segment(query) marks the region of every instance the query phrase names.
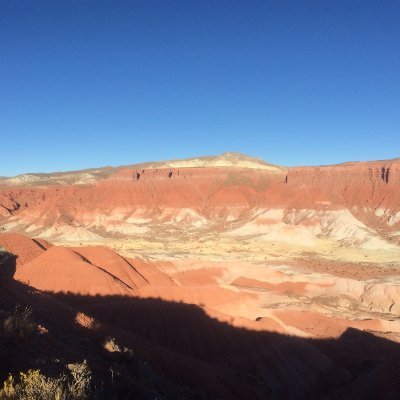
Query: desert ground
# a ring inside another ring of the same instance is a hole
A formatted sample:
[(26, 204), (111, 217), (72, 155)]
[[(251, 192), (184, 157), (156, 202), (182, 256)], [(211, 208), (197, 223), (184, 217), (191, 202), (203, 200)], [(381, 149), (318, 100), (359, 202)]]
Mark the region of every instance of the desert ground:
[[(17, 304), (31, 305), (41, 325), (35, 344), (48, 343), (35, 357), (30, 349), (24, 366), (22, 355), (4, 351), (1, 355), (10, 373), (29, 367), (41, 359), (45, 369), (51, 369), (55, 358), (67, 363), (82, 361), (83, 355), (97, 372), (96, 379), (110, 386), (109, 366), (121, 367), (121, 357), (134, 354), (133, 385), (140, 398), (290, 399), (305, 398), (398, 398), (400, 390), (394, 371), (399, 362), (400, 336), (400, 160), (391, 160), (318, 167), (283, 167), (234, 153), (219, 156), (56, 174), (32, 174), (0, 180), (0, 246), (11, 256), (3, 273), (2, 308), (8, 312)], [(60, 344), (69, 341), (65, 350)]]

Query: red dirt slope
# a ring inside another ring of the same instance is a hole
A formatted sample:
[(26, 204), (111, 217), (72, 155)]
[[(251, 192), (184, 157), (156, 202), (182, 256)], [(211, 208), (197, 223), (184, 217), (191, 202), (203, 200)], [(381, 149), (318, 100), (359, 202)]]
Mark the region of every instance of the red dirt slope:
[(22, 265), (32, 260), (42, 254), (47, 248), (51, 247), (51, 244), (44, 240), (30, 239), (29, 237), (15, 233), (0, 233), (0, 247), (2, 247), (9, 252), (17, 256), (16, 262), (18, 266)]
[(72, 250), (79, 254), (90, 263), (101, 268), (127, 285), (136, 289), (148, 284), (147, 279), (137, 271), (134, 266), (122, 257), (110, 249), (105, 247), (98, 246), (94, 247), (88, 247), (72, 248)]
[(121, 295), (128, 295), (134, 293), (134, 288), (130, 286), (100, 267), (92, 264), (77, 253), (70, 249), (59, 247), (52, 247), (39, 256), (28, 262), (22, 265), (18, 266), (15, 275), (15, 279), (41, 290), (46, 291), (94, 295), (110, 294)]

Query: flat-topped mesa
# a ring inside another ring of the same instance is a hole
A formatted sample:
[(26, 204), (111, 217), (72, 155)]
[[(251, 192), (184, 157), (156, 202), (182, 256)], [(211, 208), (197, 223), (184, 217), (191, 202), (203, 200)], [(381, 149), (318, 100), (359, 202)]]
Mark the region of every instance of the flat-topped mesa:
[(272, 173), (280, 173), (288, 168), (269, 163), (259, 158), (252, 157), (239, 153), (225, 153), (217, 156), (209, 156), (193, 158), (141, 163), (114, 167), (105, 167), (82, 170), (64, 172), (44, 173), (31, 173), (23, 174), (13, 177), (4, 177), (0, 178), (0, 188), (11, 186), (18, 187), (71, 185), (80, 186), (92, 185), (105, 179), (112, 178), (116, 175), (117, 179), (123, 177), (118, 172), (128, 169), (137, 170), (137, 180), (139, 180), (144, 170), (164, 170), (198, 168), (209, 168), (218, 169), (222, 168), (235, 169), (240, 169), (263, 170)]
[(394, 160), (386, 161), (348, 163), (330, 166), (308, 167), (297, 167), (289, 168), (287, 183), (292, 186), (308, 185), (319, 188), (323, 192), (336, 200), (349, 206), (354, 206), (372, 208), (380, 207), (400, 211), (400, 161)]
[(349, 163), (326, 166), (304, 167), (292, 167), (288, 169), (288, 182), (292, 183), (301, 178), (302, 183), (313, 182), (316, 178), (332, 180), (337, 176), (344, 180), (355, 177), (360, 180), (378, 183), (390, 183), (394, 185), (398, 184), (400, 181), (400, 161), (380, 161), (376, 162), (369, 162)]
[(239, 153), (230, 152), (215, 156), (209, 156), (184, 159), (172, 160), (142, 164), (148, 169), (186, 168), (230, 168), (253, 169), (257, 169), (273, 171), (279, 171), (286, 170), (285, 167), (269, 163), (259, 158), (252, 157)]
[[(249, 208), (251, 204), (258, 203), (262, 200), (264, 192), (272, 186), (283, 182), (287, 171), (273, 172), (265, 170), (238, 168), (158, 168), (156, 169), (125, 169), (105, 180), (98, 183), (94, 189), (102, 193), (114, 193), (107, 198), (114, 201), (119, 205), (123, 204), (141, 206), (151, 209), (155, 207), (177, 207), (201, 209), (212, 207), (221, 208), (233, 206)], [(102, 203), (99, 198), (98, 204)]]
[(242, 167), (164, 167), (160, 168), (127, 168), (119, 171), (103, 182), (120, 181), (133, 181), (141, 183), (152, 180), (161, 180), (165, 178), (169, 180), (183, 179), (212, 178), (219, 177), (224, 178), (236, 175), (242, 177), (270, 177), (273, 182), (283, 182), (287, 174), (285, 169), (261, 169)]

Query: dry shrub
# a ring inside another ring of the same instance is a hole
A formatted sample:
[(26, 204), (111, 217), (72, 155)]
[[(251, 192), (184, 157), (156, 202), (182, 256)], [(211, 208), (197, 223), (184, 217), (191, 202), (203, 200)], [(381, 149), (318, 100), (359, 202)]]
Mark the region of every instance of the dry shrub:
[(121, 351), (121, 349), (116, 342), (116, 339), (113, 337), (107, 337), (105, 342), (104, 343), (103, 347), (108, 351), (112, 353), (116, 353), (114, 352), (120, 353)]
[(87, 399), (90, 395), (90, 387), (92, 376), (91, 371), (85, 360), (82, 364), (74, 364), (74, 365), (70, 372), (72, 376), (72, 381), (68, 385), (68, 389), (72, 399), (77, 400), (83, 399)]
[(57, 378), (49, 378), (41, 374), (39, 370), (29, 370), (28, 373), (20, 373), (20, 383), (17, 388), (18, 398), (20, 400), (29, 400), (33, 399), (38, 400), (48, 400), (52, 399), (57, 400), (67, 400), (67, 394), (65, 388), (65, 377), (61, 376)]
[(17, 306), (14, 310), (9, 316), (5, 318), (3, 325), (4, 329), (4, 333), (6, 337), (11, 338), (15, 340), (23, 340), (29, 337), (35, 333), (37, 329), (37, 325), (34, 320), (32, 311), (31, 307), (27, 307), (23, 308), (21, 306)]
[(91, 378), (91, 371), (85, 362), (83, 363), (74, 365), (75, 368), (71, 371), (71, 376), (69, 379), (65, 373), (55, 378), (51, 378), (44, 375), (38, 370), (30, 370), (26, 373), (21, 372), (20, 375), (19, 383), (16, 383), (14, 378), (11, 374), (4, 383), (3, 387), (0, 391), (0, 400), (85, 400), (89, 398), (91, 392), (90, 388)]
[(0, 400), (11, 400), (16, 399), (16, 389), (14, 379), (10, 374), (8, 378), (5, 382), (2, 389), (0, 389)]
[(0, 392), (0, 400), (66, 400), (68, 399), (65, 387), (65, 377), (61, 376), (58, 378), (49, 378), (41, 374), (39, 370), (30, 370), (26, 373), (20, 373), (20, 383), (16, 384), (14, 378), (10, 375), (5, 383), (3, 388)]

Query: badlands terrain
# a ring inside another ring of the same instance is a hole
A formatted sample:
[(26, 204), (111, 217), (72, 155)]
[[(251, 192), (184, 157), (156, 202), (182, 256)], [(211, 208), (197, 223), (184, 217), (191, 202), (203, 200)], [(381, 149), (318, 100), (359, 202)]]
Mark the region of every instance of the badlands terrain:
[(200, 399), (397, 399), (400, 395), (398, 374), (400, 359), (400, 159), (311, 167), (283, 167), (237, 153), (226, 153), (219, 156), (48, 174), (29, 174), (0, 179), (0, 262), (0, 317), (4, 320), (16, 305), (32, 307), (38, 330), (31, 341), (9, 347), (1, 335), (1, 376), (38, 367), (50, 374), (66, 365), (86, 359), (94, 374), (94, 386), (104, 391), (97, 398)]

